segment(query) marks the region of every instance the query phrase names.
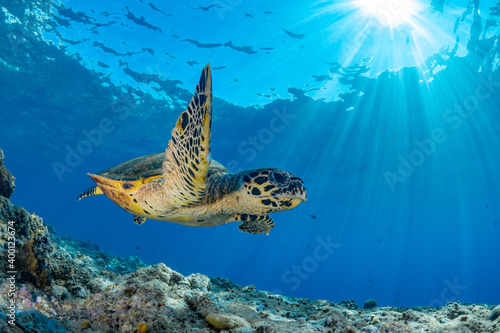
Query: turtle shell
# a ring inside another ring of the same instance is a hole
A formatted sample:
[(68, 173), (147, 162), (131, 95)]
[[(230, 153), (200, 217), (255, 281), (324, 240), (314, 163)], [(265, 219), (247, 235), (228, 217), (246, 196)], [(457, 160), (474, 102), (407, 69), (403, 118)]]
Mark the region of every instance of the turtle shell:
[(148, 178), (158, 176), (163, 174), (162, 165), (164, 160), (165, 152), (142, 156), (122, 163), (103, 171), (97, 174), (97, 175), (120, 181), (134, 181), (143, 178)]
[[(134, 181), (163, 175), (163, 171), (162, 167), (166, 153), (162, 152), (156, 154), (146, 155), (132, 159), (100, 172), (97, 175), (119, 181)], [(212, 160), (208, 171), (207, 177), (215, 173), (228, 173), (227, 169), (215, 160)]]

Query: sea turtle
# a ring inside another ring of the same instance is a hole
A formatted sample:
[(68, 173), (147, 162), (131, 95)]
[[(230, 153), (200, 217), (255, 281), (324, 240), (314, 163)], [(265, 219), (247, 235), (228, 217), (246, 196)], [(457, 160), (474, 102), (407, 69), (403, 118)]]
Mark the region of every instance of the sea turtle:
[(96, 174), (88, 174), (98, 185), (90, 188), (80, 195), (77, 200), (87, 196), (104, 194), (121, 207), (134, 215), (134, 223), (143, 224), (147, 218), (172, 222), (185, 225), (208, 227), (227, 224), (234, 221), (241, 222), (239, 229), (244, 232), (256, 234), (267, 233), (275, 226), (268, 214), (291, 209), (307, 199), (303, 180), (281, 169), (254, 169), (231, 174), (225, 167), (211, 158), (210, 151), (212, 98), (210, 65), (208, 64), (203, 70), (194, 95), (187, 108), (178, 118), (165, 152), (138, 157)]

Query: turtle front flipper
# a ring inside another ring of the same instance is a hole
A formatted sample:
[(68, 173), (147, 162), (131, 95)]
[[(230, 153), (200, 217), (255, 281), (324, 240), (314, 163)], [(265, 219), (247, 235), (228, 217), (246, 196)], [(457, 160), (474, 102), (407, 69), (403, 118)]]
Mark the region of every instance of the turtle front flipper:
[(88, 196), (92, 196), (96, 195), (103, 194), (102, 190), (97, 186), (94, 186), (89, 188), (80, 195), (77, 199), (77, 201), (79, 201), (83, 198)]
[(163, 164), (163, 172), (165, 180), (164, 187), (169, 197), (169, 201), (175, 206), (181, 207), (200, 202), (205, 196), (207, 184), (207, 172), (211, 162), (209, 154), (210, 150), (212, 105), (211, 74), (209, 63), (203, 70), (194, 95), (185, 111), (180, 115), (172, 132), (171, 139), (165, 152), (165, 158)]
[(259, 234), (265, 233), (268, 235), (271, 230), (274, 226), (273, 220), (267, 215), (260, 215), (242, 214), (238, 214), (234, 216), (235, 221), (239, 221), (244, 222), (239, 225), (239, 230), (246, 233)]
[(137, 215), (133, 215), (133, 219), (135, 224), (139, 225), (143, 224), (146, 220), (146, 217)]

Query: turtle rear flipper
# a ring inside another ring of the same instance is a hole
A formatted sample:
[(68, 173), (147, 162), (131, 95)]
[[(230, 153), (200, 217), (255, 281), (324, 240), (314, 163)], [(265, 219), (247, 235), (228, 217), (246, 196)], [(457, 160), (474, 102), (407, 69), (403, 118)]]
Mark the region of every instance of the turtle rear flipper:
[(237, 221), (244, 222), (239, 225), (239, 230), (246, 233), (259, 234), (265, 233), (268, 235), (271, 230), (274, 226), (273, 220), (267, 215), (260, 215), (242, 214), (238, 214), (233, 218)]
[(93, 186), (84, 191), (77, 199), (77, 201), (79, 201), (83, 198), (88, 196), (92, 196), (102, 194), (104, 194), (98, 186)]
[(203, 199), (206, 193), (207, 181), (207, 172), (211, 162), (210, 155), (211, 120), (212, 116), (212, 90), (211, 73), (209, 63), (202, 72), (199, 83), (187, 109), (180, 115), (172, 132), (172, 136), (165, 153), (165, 158), (163, 164), (163, 173), (165, 180), (164, 187), (169, 195), (169, 199), (173, 206), (181, 207), (198, 203)]

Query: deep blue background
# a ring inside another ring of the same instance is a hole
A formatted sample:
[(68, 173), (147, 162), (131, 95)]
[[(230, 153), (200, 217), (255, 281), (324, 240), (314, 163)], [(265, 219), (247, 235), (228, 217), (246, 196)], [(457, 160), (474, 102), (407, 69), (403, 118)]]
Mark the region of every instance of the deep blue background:
[[(500, 78), (494, 59), (497, 51), (492, 46), (498, 34), (477, 34), (477, 7), (466, 16), (468, 36), (455, 49), (446, 47), (423, 59), (413, 56), (415, 63), (393, 64), (397, 49), (406, 60), (418, 44), (406, 50), (406, 41), (385, 54), (386, 67), (373, 72), (379, 59), (357, 63), (332, 62), (336, 56), (323, 56), (321, 64), (311, 57), (331, 45), (307, 43), (310, 35), (291, 37), (282, 31), (276, 37), (265, 35), (274, 55), (288, 54), (290, 58), (282, 61), (296, 64), (284, 71), (278, 65), (262, 70), (268, 50), (257, 47), (253, 41), (264, 35), (250, 35), (246, 43), (234, 41), (232, 45), (249, 45), (255, 53), (232, 49), (226, 46), (199, 47), (187, 41), (181, 49), (172, 47), (173, 60), (186, 67), (177, 77), (163, 60), (142, 71), (131, 66), (149, 62), (149, 51), (130, 56), (110, 53), (89, 40), (74, 45), (65, 41), (58, 48), (32, 36), (15, 48), (7, 38), (2, 51), (0, 86), (1, 103), (0, 144), (6, 154), (5, 164), (17, 179), (12, 201), (41, 216), (61, 235), (67, 234), (96, 243), (111, 254), (136, 255), (149, 264), (161, 262), (186, 275), (194, 272), (230, 278), (237, 283), (291, 295), (333, 300), (353, 299), (359, 304), (374, 297), (381, 306), (441, 305), (451, 300), (481, 303), (498, 303), (500, 294), (498, 287), (500, 238), (499, 154), (500, 138)], [(94, 183), (84, 174), (97, 172), (136, 156), (163, 151), (170, 137), (170, 131), (194, 89), (201, 70), (209, 60), (213, 67), (228, 67), (213, 70), (214, 97), (212, 139), (212, 157), (232, 170), (271, 166), (284, 169), (305, 179), (309, 200), (293, 210), (272, 215), (276, 225), (269, 236), (242, 234), (235, 224), (212, 228), (196, 228), (150, 220), (138, 227), (131, 216), (102, 195), (75, 202), (77, 195)], [(202, 18), (232, 25), (239, 15), (268, 16), (293, 18), (278, 4), (242, 3), (226, 14), (233, 14), (223, 21), (212, 8), (178, 5), (161, 25), (163, 34), (191, 18), (193, 31), (203, 30)], [(114, 24), (94, 38), (100, 41), (120, 40), (131, 45), (149, 40), (156, 31), (137, 22), (161, 22), (141, 4), (130, 2), (130, 12), (121, 4), (116, 15), (130, 26)], [(48, 18), (56, 31), (69, 38), (60, 17), (75, 25), (73, 40), (94, 35), (90, 18), (86, 24), (77, 8), (91, 17), (93, 4), (68, 2), (65, 8), (74, 6), (73, 15), (53, 7)], [(53, 165), (66, 164), (67, 151), (86, 144), (85, 132), (98, 128), (102, 119), (109, 119), (113, 127), (92, 150), (58, 179)], [(451, 27), (466, 10), (457, 6), (425, 14), (448, 17)], [(399, 174), (404, 159), (418, 164), (391, 186), (387, 181), (388, 173)], [(198, 43), (224, 43), (233, 39), (232, 32), (220, 32)], [(281, 129), (266, 137), (277, 114), (288, 114)], [(278, 48), (285, 38), (297, 39), (297, 53)], [(278, 24), (297, 33), (314, 30), (314, 26)], [(23, 24), (2, 24), (8, 35), (21, 33)], [(429, 40), (447, 40), (435, 31), (427, 31)], [(330, 252), (315, 250), (326, 242), (335, 243)], [(435, 131), (441, 132), (440, 143), (428, 144)], [(250, 149), (251, 136), (260, 140), (259, 149)], [(268, 97), (262, 97), (262, 87), (275, 86)], [(110, 68), (100, 65), (101, 72), (90, 66), (100, 60)], [(347, 20), (334, 12), (332, 22)], [(465, 110), (462, 117), (452, 111), (461, 106)], [(95, 4), (95, 13), (102, 13), (102, 4)], [(329, 36), (332, 45), (343, 36)], [(90, 26), (80, 32), (75, 26), (79, 24)], [(318, 72), (301, 73), (312, 66)], [(329, 99), (314, 94), (323, 90)], [(136, 21), (125, 18), (132, 11)], [(321, 73), (329, 78), (310, 78)], [(427, 154), (416, 141), (425, 143)], [(124, 44), (117, 54), (129, 50)], [(199, 64), (184, 64), (195, 58)], [(155, 58), (166, 57), (156, 50)], [(247, 95), (237, 107), (239, 96)], [(484, 17), (479, 23), (484, 33)]]

